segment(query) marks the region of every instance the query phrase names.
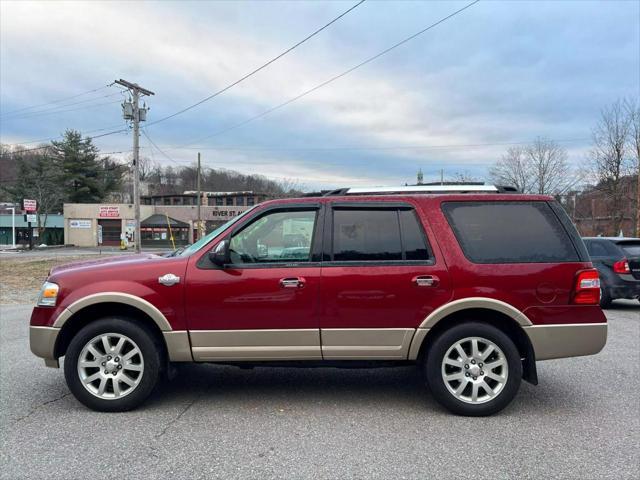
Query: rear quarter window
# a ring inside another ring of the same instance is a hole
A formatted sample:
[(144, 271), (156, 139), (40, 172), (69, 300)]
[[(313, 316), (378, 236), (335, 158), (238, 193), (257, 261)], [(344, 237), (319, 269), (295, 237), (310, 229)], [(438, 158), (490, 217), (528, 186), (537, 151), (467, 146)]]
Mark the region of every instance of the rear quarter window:
[(580, 261), (578, 254), (567, 232), (550, 206), (545, 202), (493, 202), (472, 201), (468, 202), (444, 202), (441, 207), (466, 257), (472, 262), (483, 264), (516, 263), (541, 263), (574, 262)]

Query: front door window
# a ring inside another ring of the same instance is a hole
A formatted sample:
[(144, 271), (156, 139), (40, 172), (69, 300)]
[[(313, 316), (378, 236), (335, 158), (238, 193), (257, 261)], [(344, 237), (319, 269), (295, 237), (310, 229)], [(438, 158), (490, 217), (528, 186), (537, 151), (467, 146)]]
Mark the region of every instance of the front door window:
[(311, 258), (311, 248), (317, 210), (304, 210), (302, 211), (279, 211), (267, 214), (259, 218), (231, 237), (230, 249), (232, 264), (291, 263), (309, 262)]

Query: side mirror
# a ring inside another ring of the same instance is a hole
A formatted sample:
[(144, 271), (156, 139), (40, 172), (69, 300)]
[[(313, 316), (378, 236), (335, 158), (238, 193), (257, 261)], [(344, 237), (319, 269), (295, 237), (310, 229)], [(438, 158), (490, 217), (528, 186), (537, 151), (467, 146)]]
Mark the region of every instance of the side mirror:
[(229, 239), (224, 239), (218, 243), (214, 249), (209, 252), (209, 258), (211, 262), (215, 265), (219, 267), (223, 267), (230, 263), (229, 246)]

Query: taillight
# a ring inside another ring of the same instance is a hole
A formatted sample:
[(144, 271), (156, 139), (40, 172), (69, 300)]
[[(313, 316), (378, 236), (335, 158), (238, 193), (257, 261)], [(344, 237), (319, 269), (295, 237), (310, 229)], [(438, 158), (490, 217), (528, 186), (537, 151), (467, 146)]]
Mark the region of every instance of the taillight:
[(631, 273), (630, 267), (628, 262), (627, 259), (623, 259), (619, 261), (618, 261), (613, 264), (613, 269), (615, 273), (623, 274), (627, 274)]
[(597, 270), (594, 269), (578, 271), (573, 298), (573, 304), (592, 305), (597, 305), (600, 301), (600, 282)]

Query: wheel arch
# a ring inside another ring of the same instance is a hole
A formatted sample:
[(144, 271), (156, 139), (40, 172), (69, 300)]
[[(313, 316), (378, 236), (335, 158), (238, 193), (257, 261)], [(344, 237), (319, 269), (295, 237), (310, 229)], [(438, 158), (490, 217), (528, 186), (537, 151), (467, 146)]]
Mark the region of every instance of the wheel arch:
[(57, 358), (64, 356), (73, 337), (84, 327), (95, 321), (106, 318), (116, 318), (133, 319), (138, 324), (142, 324), (153, 336), (162, 349), (163, 358), (167, 358), (168, 353), (167, 346), (163, 333), (158, 324), (148, 313), (130, 304), (117, 302), (110, 302), (96, 302), (90, 303), (66, 316), (61, 324), (59, 333), (57, 337), (54, 349), (54, 356)]
[(538, 383), (534, 349), (528, 336), (523, 328), (532, 325), (529, 319), (521, 312), (507, 303), (492, 299), (473, 298), (452, 302), (436, 310), (426, 318), (416, 331), (410, 347), (409, 360), (416, 360), (421, 363), (430, 346), (438, 335), (452, 326), (468, 320), (480, 321), (498, 328), (511, 338), (517, 347), (523, 362), (523, 378), (534, 385)]

